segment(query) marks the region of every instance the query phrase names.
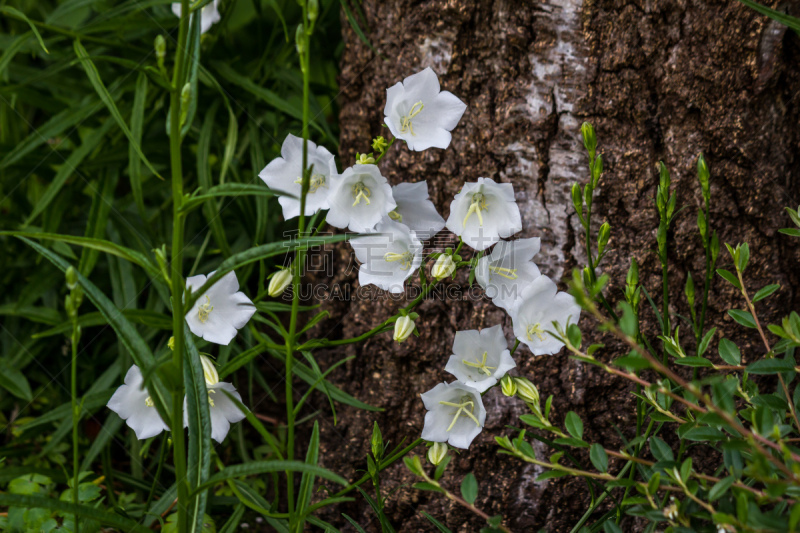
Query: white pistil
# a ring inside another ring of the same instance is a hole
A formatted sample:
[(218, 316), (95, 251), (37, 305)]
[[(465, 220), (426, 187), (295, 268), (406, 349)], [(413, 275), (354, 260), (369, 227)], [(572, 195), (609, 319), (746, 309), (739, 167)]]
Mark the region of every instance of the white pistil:
[(398, 222), (402, 223), (403, 219), (403, 216), (397, 212), (396, 208), (395, 210), (392, 211), (388, 213), (389, 218), (397, 222)]
[(512, 269), (501, 267), (491, 266), (490, 264), (489, 270), (507, 279), (511, 280), (515, 280), (518, 278), (517, 273), (517, 269)]
[(352, 191), (353, 196), (355, 200), (351, 206), (355, 206), (359, 204), (362, 198), (364, 199), (366, 204), (370, 205), (369, 197), (371, 196), (371, 192), (369, 188), (365, 186), (362, 182), (358, 182), (353, 186)]
[(462, 360), (463, 364), (469, 367), (477, 368), (481, 372), (488, 376), (492, 376), (491, 370), (498, 368), (496, 367), (487, 366), (486, 363), (488, 355), (488, 352), (484, 352), (482, 358), (481, 362), (474, 362), (466, 360), (467, 359)]
[(527, 327), (527, 337), (529, 341), (533, 341), (533, 335), (539, 338), (540, 342), (545, 340), (544, 331), (541, 327), (541, 323), (536, 323)]
[(403, 270), (409, 270), (412, 264), (414, 257), (411, 252), (406, 252), (401, 254), (392, 252), (387, 252), (384, 256), (385, 261), (390, 262), (400, 261), (402, 271)]
[(479, 225), (483, 227), (483, 218), (481, 214), (481, 210), (488, 210), (486, 203), (486, 199), (484, 193), (477, 192), (472, 195), (470, 206), (468, 211), (463, 221), (462, 226), (466, 227), (467, 221), (473, 213), (477, 214), (479, 221)]
[[(439, 404), (458, 408), (451, 423), (447, 429), (448, 432), (454, 427), (459, 417), (462, 412), (476, 423), (479, 428), (481, 426), (479, 421), (472, 412), (474, 409), (474, 403), (469, 396), (461, 397), (462, 403), (457, 403), (445, 401), (440, 401)], [(468, 406), (470, 410), (466, 410)]]
[(401, 119), (401, 133), (409, 133), (414, 136), (416, 135), (413, 130), (412, 119), (416, 116), (423, 110), (424, 106), (423, 101), (418, 101), (412, 106), (407, 115), (403, 116)]
[(206, 323), (209, 317), (209, 314), (213, 311), (213, 307), (211, 304), (210, 299), (208, 295), (205, 295), (206, 302), (202, 304), (198, 307), (198, 317), (201, 323)]
[[(327, 183), (326, 177), (322, 174), (314, 174), (310, 177), (309, 184), (309, 193), (315, 193), (319, 188), (323, 187), (328, 188)], [(302, 177), (298, 177), (294, 182), (294, 183), (302, 185)]]

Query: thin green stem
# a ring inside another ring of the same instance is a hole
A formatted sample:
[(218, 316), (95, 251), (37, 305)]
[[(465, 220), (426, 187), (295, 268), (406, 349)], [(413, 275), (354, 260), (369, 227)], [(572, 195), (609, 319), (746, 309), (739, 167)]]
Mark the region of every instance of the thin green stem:
[[(300, 279), (305, 258), (304, 250), (298, 249), (292, 266), (293, 272), (292, 282), (293, 292), (289, 331), (286, 338), (285, 385), (285, 398), (287, 417), (287, 460), (293, 461), (295, 451), (295, 414), (293, 394), (293, 368), (299, 307), (299, 297)], [(299, 61), (303, 78), (302, 123), (303, 150), (302, 157), (302, 171), (299, 224), (298, 225), (298, 236), (303, 237), (305, 230), (305, 212), (306, 200), (309, 188), (310, 174), (308, 167), (308, 147), (310, 112), (310, 82), (309, 59), (309, 45), (311, 30), (308, 18), (307, 5), (303, 2), (303, 37), (305, 41), (305, 46), (298, 46)], [(290, 516), (294, 515), (295, 508), (294, 487), (294, 476), (292, 471), (286, 471), (287, 481), (287, 494), (288, 512)], [(298, 520), (298, 527), (302, 527), (302, 520)]]
[[(418, 438), (404, 448), (388, 458), (381, 461), (377, 472), (383, 471), (416, 447), (424, 441), (420, 438)], [(330, 498), (338, 498), (350, 492), (372, 478), (369, 474), (365, 474), (362, 478), (336, 493)]]
[(397, 138), (393, 137), (392, 138), (389, 142), (386, 148), (375, 160), (375, 164), (377, 165), (381, 160), (388, 152), (393, 145), (396, 139)]
[[(184, 236), (184, 216), (181, 210), (183, 198), (183, 184), (181, 146), (181, 125), (180, 120), (181, 102), (180, 95), (186, 72), (186, 48), (189, 26), (189, 0), (181, 0), (181, 16), (170, 100), (170, 152), (173, 211), (173, 223), (171, 269), (171, 281), (173, 316), (173, 330), (174, 344), (172, 365), (176, 376), (181, 380), (183, 376), (184, 332), (184, 283), (182, 275)], [(183, 417), (184, 387), (181, 381), (172, 390), (171, 432), (174, 446), (173, 451), (178, 501), (177, 509), (179, 533), (185, 533), (188, 529), (188, 519), (186, 511), (188, 507), (189, 492), (186, 479), (187, 473), (185, 437), (183, 426)]]
[[(77, 316), (77, 308), (72, 317), (73, 329), (72, 327), (71, 350), (72, 357), (71, 362), (71, 385), (72, 431), (73, 465), (72, 495), (73, 499), (73, 503), (77, 505), (79, 502), (79, 455), (78, 440), (79, 408), (77, 402), (77, 347), (79, 335)], [(74, 516), (74, 527), (75, 533), (79, 533), (79, 518), (77, 512)]]
[(160, 478), (164, 463), (166, 459), (166, 453), (167, 451), (169, 438), (165, 435), (162, 439), (156, 472), (153, 479), (153, 483), (149, 492), (144, 509), (149, 509), (150, 503), (155, 494), (156, 487), (159, 483)]

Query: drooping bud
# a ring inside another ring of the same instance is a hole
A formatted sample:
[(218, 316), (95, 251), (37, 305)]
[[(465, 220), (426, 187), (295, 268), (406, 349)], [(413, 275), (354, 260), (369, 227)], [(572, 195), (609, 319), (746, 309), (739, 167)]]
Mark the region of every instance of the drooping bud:
[(439, 465), (444, 459), (447, 455), (448, 451), (448, 447), (446, 443), (440, 442), (435, 442), (429, 449), (427, 453), (427, 457), (429, 462), (433, 465)]
[(536, 386), (526, 378), (518, 377), (514, 378), (517, 388), (517, 395), (524, 401), (528, 403), (533, 403), (535, 404), (539, 402), (539, 392)]
[(401, 343), (403, 342), (413, 333), (415, 326), (413, 319), (409, 316), (400, 316), (395, 323), (393, 338), (396, 342)]
[(281, 269), (273, 275), (268, 286), (268, 295), (273, 298), (281, 295), (292, 282), (293, 278), (290, 267), (289, 268)]
[(580, 187), (578, 183), (574, 183), (571, 192), (574, 209), (575, 209), (582, 221), (583, 211), (583, 200)]
[(512, 397), (516, 395), (517, 391), (517, 385), (514, 379), (507, 374), (501, 379), (501, 389), (503, 394), (508, 397)]
[(216, 385), (219, 381), (219, 376), (214, 363), (210, 358), (204, 355), (200, 355), (201, 364), (203, 368), (204, 378), (208, 386), (209, 385)]
[(432, 274), (435, 279), (439, 281), (451, 275), (455, 270), (456, 266), (451, 256), (447, 254), (443, 254), (439, 256), (432, 269)]

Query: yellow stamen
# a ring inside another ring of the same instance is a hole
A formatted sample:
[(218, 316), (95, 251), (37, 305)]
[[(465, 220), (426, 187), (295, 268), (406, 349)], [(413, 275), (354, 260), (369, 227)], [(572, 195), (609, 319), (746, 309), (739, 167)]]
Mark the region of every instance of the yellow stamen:
[(489, 270), (499, 275), (500, 276), (510, 280), (515, 280), (518, 278), (517, 273), (517, 269), (512, 269), (501, 267), (489, 266)]
[[(319, 188), (323, 187), (328, 188), (326, 178), (323, 174), (314, 174), (310, 177), (309, 184), (309, 193), (315, 193)], [(299, 177), (293, 182), (302, 185), (302, 177)]]
[(463, 364), (470, 367), (477, 368), (481, 372), (490, 377), (492, 374), (491, 370), (498, 368), (496, 367), (491, 367), (486, 365), (487, 357), (489, 352), (484, 352), (481, 362), (473, 362), (466, 360), (462, 360)]
[(486, 203), (486, 199), (483, 193), (478, 192), (472, 195), (471, 203), (468, 211), (463, 221), (462, 225), (465, 227), (469, 218), (473, 213), (477, 214), (479, 221), (479, 225), (482, 226), (483, 224), (483, 219), (481, 213), (482, 210), (488, 210)]
[(412, 264), (413, 260), (413, 254), (410, 252), (406, 252), (402, 254), (391, 252), (387, 252), (384, 256), (385, 261), (390, 262), (401, 261), (401, 270), (409, 270)]
[(403, 216), (396, 211), (396, 209), (388, 213), (388, 216), (393, 220), (398, 222), (402, 222), (403, 218)]
[(216, 405), (211, 397), (211, 394), (215, 394), (216, 392), (217, 391), (213, 389), (209, 389), (208, 392), (208, 401), (210, 406), (213, 407)]
[(208, 295), (206, 295), (206, 302), (200, 305), (198, 309), (198, 317), (202, 324), (208, 321), (209, 315), (213, 310), (213, 306), (211, 306), (210, 299)]
[(527, 326), (527, 337), (529, 341), (533, 341), (533, 335), (535, 335), (540, 341), (544, 341), (545, 339), (544, 331), (541, 327), (541, 323), (535, 323), (537, 324)]
[(145, 405), (148, 407), (154, 407), (154, 403), (151, 397), (149, 395), (145, 400)]
[(412, 137), (416, 135), (413, 130), (412, 119), (416, 116), (423, 110), (424, 106), (423, 102), (420, 101), (413, 104), (407, 115), (406, 115), (401, 118), (401, 133), (411, 133)]
[(364, 199), (366, 204), (368, 205), (371, 203), (369, 199), (371, 192), (369, 188), (365, 186), (362, 182), (358, 182), (353, 186), (352, 191), (353, 196), (355, 200), (351, 206), (355, 206), (359, 204), (362, 198)]
[[(451, 423), (447, 429), (448, 432), (454, 427), (459, 417), (462, 412), (476, 423), (477, 426), (480, 427), (480, 423), (473, 413), (474, 407), (474, 403), (469, 396), (461, 397), (462, 403), (457, 403), (445, 401), (440, 401), (439, 404), (458, 408)], [(466, 410), (468, 406), (470, 410)]]

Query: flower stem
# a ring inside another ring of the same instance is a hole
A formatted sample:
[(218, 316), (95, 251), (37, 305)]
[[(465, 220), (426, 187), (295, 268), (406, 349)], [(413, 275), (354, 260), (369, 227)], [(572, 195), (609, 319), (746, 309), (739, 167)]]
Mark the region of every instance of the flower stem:
[[(174, 348), (173, 353), (173, 370), (181, 381), (183, 377), (184, 328), (184, 304), (183, 300), (184, 286), (182, 271), (184, 236), (184, 219), (181, 210), (183, 198), (183, 185), (181, 147), (181, 128), (180, 119), (181, 101), (180, 96), (186, 71), (186, 47), (189, 27), (190, 13), (188, 0), (181, 0), (181, 16), (170, 100), (170, 152), (173, 211), (173, 223), (171, 267), (171, 288), (172, 292)], [(187, 473), (185, 438), (183, 427), (183, 413), (184, 387), (182, 381), (172, 391), (171, 431), (173, 440), (173, 453), (178, 501), (177, 509), (179, 533), (185, 533), (188, 529), (188, 518), (187, 513), (189, 494), (186, 477)]]
[(376, 166), (386, 154), (395, 142), (396, 138), (392, 136), (392, 138), (389, 142), (385, 150), (376, 158), (375, 162)]
[[(78, 334), (77, 308), (72, 317), (71, 357), (71, 391), (72, 425), (73, 470), (72, 491), (73, 503), (79, 505), (79, 455), (78, 440), (79, 408), (77, 402), (77, 354)], [(75, 533), (79, 533), (79, 517), (77, 513), (74, 516), (74, 529)]]

